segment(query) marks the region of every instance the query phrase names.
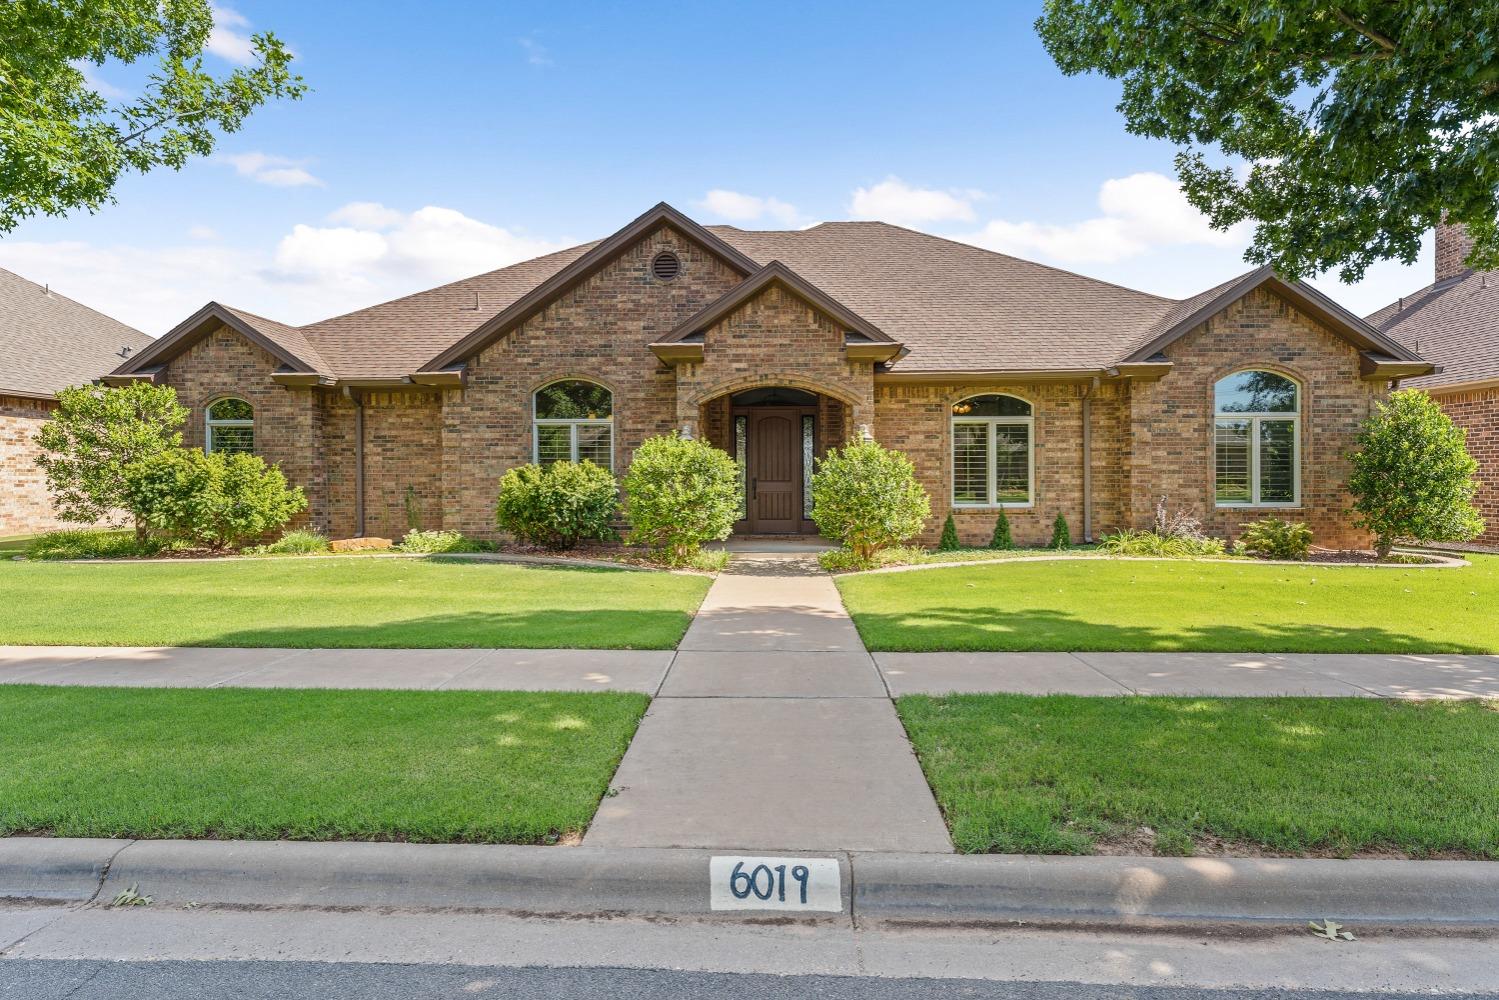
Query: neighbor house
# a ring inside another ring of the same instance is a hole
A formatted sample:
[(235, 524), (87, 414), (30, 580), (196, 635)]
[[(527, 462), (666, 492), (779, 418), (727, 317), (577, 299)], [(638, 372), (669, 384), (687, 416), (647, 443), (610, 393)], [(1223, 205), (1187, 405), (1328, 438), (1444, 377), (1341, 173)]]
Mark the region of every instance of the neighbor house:
[(1309, 522), (1322, 545), (1365, 544), (1347, 517), (1347, 452), (1360, 423), (1395, 382), (1433, 370), (1417, 353), (1307, 286), (1259, 269), (1185, 300), (1167, 299), (887, 224), (849, 221), (773, 233), (700, 225), (663, 203), (604, 239), (299, 328), (212, 303), (116, 368), (108, 382), (144, 379), (173, 386), (192, 413), (187, 440), (210, 449), (253, 449), (308, 490), (310, 523), (336, 535), (399, 535), (416, 525), (490, 537), (500, 474), (519, 463), (587, 458), (622, 474), (643, 438), (673, 432), (705, 439), (744, 461), (744, 533), (811, 533), (808, 481), (817, 456), (852, 439), (868, 437), (908, 453), (933, 501), (932, 539), (950, 510), (965, 542), (986, 541), (1002, 509), (1021, 543), (1043, 542), (1061, 513), (1077, 539), (1120, 527), (1149, 525), (1157, 502), (1196, 514), (1211, 531), (1231, 537), (1243, 522), (1270, 515)]
[(1372, 324), (1440, 367), (1437, 372), (1409, 380), (1405, 385), (1426, 389), (1457, 424), (1468, 428), (1468, 449), (1480, 463), (1480, 486), (1475, 501), (1486, 521), (1486, 531), (1476, 542), (1487, 545), (1499, 545), (1499, 272), (1475, 272), (1464, 263), (1473, 245), (1463, 226), (1445, 225), (1437, 227), (1434, 283), (1403, 297), (1368, 317)]
[(35, 434), (57, 405), (56, 392), (62, 388), (93, 382), (152, 341), (145, 334), (6, 270), (0, 268), (0, 537), (44, 531), (60, 526), (36, 460)]

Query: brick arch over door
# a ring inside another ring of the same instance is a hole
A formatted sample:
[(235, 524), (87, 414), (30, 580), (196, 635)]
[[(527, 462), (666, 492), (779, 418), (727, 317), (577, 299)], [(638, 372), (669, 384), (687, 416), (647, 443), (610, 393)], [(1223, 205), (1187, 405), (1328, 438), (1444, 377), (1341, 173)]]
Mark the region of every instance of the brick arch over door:
[(869, 423), (868, 403), (846, 388), (815, 378), (800, 374), (789, 373), (743, 376), (722, 381), (679, 397), (678, 407), (679, 419), (684, 424), (691, 422), (695, 428), (700, 421), (702, 407), (718, 398), (757, 388), (782, 387), (798, 389), (834, 399), (845, 405), (852, 416), (853, 430), (861, 423)]

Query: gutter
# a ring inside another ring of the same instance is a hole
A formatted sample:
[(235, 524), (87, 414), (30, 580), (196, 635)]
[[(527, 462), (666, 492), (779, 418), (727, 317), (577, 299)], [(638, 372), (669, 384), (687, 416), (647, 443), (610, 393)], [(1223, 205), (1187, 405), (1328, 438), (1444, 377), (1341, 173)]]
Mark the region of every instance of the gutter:
[(365, 537), (365, 483), (364, 460), (364, 406), (362, 397), (349, 386), (344, 386), (344, 395), (355, 405), (355, 510), (356, 526), (355, 537)]
[(1092, 461), (1092, 396), (1100, 384), (1100, 378), (1094, 377), (1084, 391), (1081, 402), (1082, 440), (1083, 539), (1090, 544), (1093, 540), (1092, 510), (1093, 506), (1091, 465)]

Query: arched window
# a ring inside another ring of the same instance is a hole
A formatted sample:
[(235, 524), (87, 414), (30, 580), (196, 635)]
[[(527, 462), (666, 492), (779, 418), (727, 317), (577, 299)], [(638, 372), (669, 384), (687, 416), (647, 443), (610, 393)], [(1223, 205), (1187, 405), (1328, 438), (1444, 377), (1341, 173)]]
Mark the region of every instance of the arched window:
[(1031, 404), (1016, 397), (997, 394), (972, 396), (955, 403), (952, 408), (953, 504), (957, 507), (1022, 507), (1032, 505), (1034, 475), (1033, 420)]
[(1286, 376), (1271, 371), (1253, 370), (1233, 373), (1215, 384), (1214, 425), (1215, 451), (1215, 499), (1217, 506), (1297, 506), (1300, 501), (1299, 425), (1300, 399), (1298, 384)]
[(228, 397), (214, 401), (206, 410), (205, 452), (254, 453), (254, 431), (253, 410), (250, 404), (243, 399)]
[(533, 421), (534, 461), (543, 467), (559, 461), (589, 461), (613, 472), (612, 395), (604, 386), (581, 380), (565, 380), (551, 383), (537, 390), (533, 396)]

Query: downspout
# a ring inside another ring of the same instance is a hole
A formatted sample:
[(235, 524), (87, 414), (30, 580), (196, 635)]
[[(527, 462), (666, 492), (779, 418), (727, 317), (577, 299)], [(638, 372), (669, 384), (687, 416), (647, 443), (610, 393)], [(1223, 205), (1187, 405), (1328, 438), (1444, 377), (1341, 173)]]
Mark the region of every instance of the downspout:
[(1100, 379), (1095, 375), (1083, 395), (1081, 403), (1082, 437), (1083, 538), (1086, 543), (1093, 543), (1092, 509), (1092, 430), (1091, 426), (1092, 396), (1100, 384)]
[(344, 386), (344, 395), (353, 403), (355, 410), (355, 512), (356, 525), (355, 537), (365, 537), (365, 485), (364, 462), (364, 408), (362, 397), (350, 387)]

